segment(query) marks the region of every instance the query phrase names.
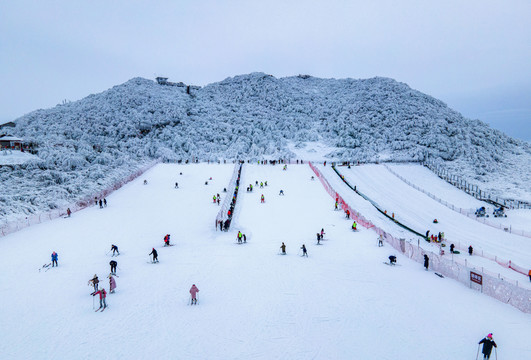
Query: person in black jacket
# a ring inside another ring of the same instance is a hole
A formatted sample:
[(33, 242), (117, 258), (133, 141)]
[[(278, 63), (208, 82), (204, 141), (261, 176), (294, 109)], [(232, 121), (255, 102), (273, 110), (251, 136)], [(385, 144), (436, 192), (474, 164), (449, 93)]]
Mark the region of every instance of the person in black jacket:
[(153, 257), (152, 263), (153, 261), (153, 263), (158, 262), (158, 255), (157, 251), (153, 248), (152, 247), (152, 252), (148, 255), (152, 255)]
[(428, 271), (429, 265), (429, 257), (426, 255), (428, 254), (424, 254), (424, 266), (426, 270), (427, 271)]
[(115, 256), (116, 252), (119, 256), (120, 254), (118, 248), (116, 245), (112, 244), (111, 247), (112, 253), (113, 251), (112, 256)]
[(483, 344), (482, 354), (484, 355), (483, 358), (489, 360), (493, 345), (496, 349), (497, 348), (497, 344), (492, 340), (492, 333), (489, 333), (485, 338), (481, 340), (478, 344)]
[(116, 274), (117, 262), (115, 260), (111, 260), (109, 264), (110, 264), (111, 274)]

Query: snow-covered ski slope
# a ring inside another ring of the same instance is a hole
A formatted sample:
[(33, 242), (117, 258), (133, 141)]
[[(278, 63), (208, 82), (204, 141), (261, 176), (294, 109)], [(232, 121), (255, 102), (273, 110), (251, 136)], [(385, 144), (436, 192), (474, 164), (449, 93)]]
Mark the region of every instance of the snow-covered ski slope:
[[(448, 244), (454, 243), (464, 254), (469, 245), (473, 246), (477, 255), (483, 251), (501, 258), (512, 261), (519, 266), (526, 268), (531, 268), (531, 242), (529, 238), (516, 235), (486, 225), (450, 209), (421, 192), (408, 185), (392, 174), (382, 165), (362, 165), (353, 167), (339, 166), (338, 170), (352, 186), (356, 186), (357, 190), (369, 197), (390, 214), (394, 214), (395, 219), (423, 234), (428, 229), (432, 235), (444, 232)], [(472, 264), (489, 269), (495, 273), (500, 273), (511, 279), (518, 280), (521, 285), (530, 287), (528, 277), (517, 273), (509, 269), (505, 269), (492, 261), (484, 261), (478, 257), (472, 257), (462, 254)], [(455, 202), (465, 205), (468, 197), (469, 204), (474, 204), (477, 200), (461, 191), (461, 199)], [(435, 187), (439, 183), (442, 189), (446, 185), (444, 181), (435, 176), (431, 188)], [(330, 168), (326, 173), (327, 178), (334, 177), (334, 183), (338, 183), (339, 178)], [(448, 192), (454, 200), (460, 195), (456, 192)], [(348, 193), (348, 187), (341, 186)], [(412, 238), (411, 233), (404, 238)], [(350, 190), (353, 196), (360, 198)], [(438, 223), (433, 223), (434, 219), (438, 219)]]
[[(160, 164), (107, 198), (109, 205), (103, 209), (92, 207), (74, 214), (70, 219), (59, 219), (30, 227), (0, 239), (1, 262), (0, 351), (2, 359), (316, 359), (473, 359), (477, 350), (477, 342), (489, 332), (493, 332), (501, 359), (526, 359), (530, 357), (531, 316), (449, 279), (442, 279), (387, 247), (378, 248), (374, 231), (363, 229), (353, 234), (342, 213), (333, 210), (333, 202), (307, 165), (288, 165), (286, 172), (279, 166), (244, 164), (238, 201), (232, 227), (228, 233), (215, 231), (214, 220), (219, 206), (212, 203), (212, 196), (227, 187), (234, 165), (176, 165)], [(108, 310), (95, 314), (87, 282), (96, 272), (107, 290), (110, 256), (106, 254), (112, 243), (119, 245), (117, 291), (108, 296)], [(38, 268), (49, 261), (52, 250), (59, 254), (59, 267), (40, 272)], [(198, 306), (188, 306), (189, 289), (194, 282), (200, 290)], [(267, 181), (269, 186), (247, 193), (244, 188), (256, 181)], [(148, 263), (152, 246), (158, 249), (160, 264)], [(248, 243), (240, 246), (235, 242), (238, 229), (247, 235)], [(391, 254), (397, 255), (400, 266), (393, 267), (383, 264)], [(316, 245), (316, 234), (323, 227), (326, 233), (323, 245)], [(164, 235), (169, 233), (175, 246), (162, 248)], [(309, 258), (297, 256), (302, 243), (307, 245)], [(287, 256), (278, 255), (281, 241), (287, 245)], [(266, 203), (259, 203), (262, 192)]]
[[(436, 174), (425, 167), (417, 164), (390, 164), (388, 168), (426, 192), (430, 193), (444, 201), (453, 205), (457, 210), (462, 209), (468, 209), (473, 214), (477, 208), (483, 206), (487, 208), (488, 218), (481, 218), (475, 219), (481, 222), (487, 222), (497, 227), (506, 228), (510, 228), (523, 231), (527, 234), (531, 235), (531, 210), (527, 209), (506, 209), (506, 213), (509, 217), (494, 217), (492, 213), (495, 206), (477, 199), (467, 194), (463, 191), (443, 180), (439, 178)], [(501, 181), (496, 186), (502, 191), (509, 186)]]

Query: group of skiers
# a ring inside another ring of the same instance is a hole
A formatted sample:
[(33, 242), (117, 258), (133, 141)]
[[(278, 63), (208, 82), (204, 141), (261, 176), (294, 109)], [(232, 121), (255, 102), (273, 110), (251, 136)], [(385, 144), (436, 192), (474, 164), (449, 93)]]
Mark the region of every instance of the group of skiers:
[[(324, 229), (323, 227), (320, 232), (316, 233), (317, 241), (317, 245), (320, 245), (320, 241), (323, 240), (324, 234), (325, 234)], [(308, 253), (305, 244), (302, 244), (301, 248), (300, 246), (300, 250), (302, 250), (302, 255), (300, 256), (307, 257), (308, 257)], [(283, 241), (281, 247), (280, 245), (280, 250), (282, 255), (286, 255), (286, 246), (284, 242)]]
[(237, 238), (238, 245), (239, 244), (246, 243), (247, 238), (245, 234), (244, 234), (240, 231), (238, 231)]
[[(305, 257), (309, 257), (308, 256), (307, 250), (305, 244), (302, 244), (300, 250), (302, 250), (302, 254), (301, 256)], [(284, 242), (282, 242), (282, 244), (280, 247), (280, 253), (281, 255), (285, 255), (287, 254), (286, 250), (286, 246)]]
[(217, 195), (213, 195), (213, 202), (214, 204), (217, 203), (219, 207), (220, 203), (220, 195), (218, 192)]
[(321, 231), (316, 234), (317, 240), (317, 244), (320, 245), (320, 241), (323, 240), (325, 232), (324, 233), (324, 228), (322, 228)]
[[(99, 295), (100, 307), (94, 311), (104, 311), (108, 306), (106, 302), (107, 292), (104, 288), (99, 289), (99, 284), (100, 282), (97, 274), (94, 274), (93, 278), (88, 281), (88, 285), (93, 287), (94, 291), (90, 294), (93, 296)], [(109, 262), (110, 268), (110, 272), (108, 276), (109, 282), (109, 293), (115, 293), (116, 285), (117, 287), (115, 278), (117, 270), (117, 261), (113, 259)], [(107, 253), (107, 254), (112, 251), (112, 257), (120, 255), (117, 245), (111, 243), (111, 249)]]
[(101, 197), (98, 201), (97, 197), (94, 198), (95, 204), (97, 207), (98, 203), (100, 208), (107, 207), (107, 202), (106, 198), (101, 199)]

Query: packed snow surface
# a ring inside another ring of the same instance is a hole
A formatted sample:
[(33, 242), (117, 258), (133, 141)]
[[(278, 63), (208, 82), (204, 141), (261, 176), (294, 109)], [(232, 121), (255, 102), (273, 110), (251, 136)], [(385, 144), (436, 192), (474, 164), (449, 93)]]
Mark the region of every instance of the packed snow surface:
[[(0, 351), (3, 359), (177, 359), (184, 358), (207, 359), (473, 359), (477, 351), (477, 342), (492, 331), (501, 359), (530, 359), (531, 316), (449, 279), (438, 277), (397, 253), (389, 246), (377, 247), (376, 234), (366, 228), (354, 233), (341, 212), (333, 211), (333, 202), (307, 165), (289, 165), (285, 172), (280, 165), (244, 165), (234, 220), (229, 233), (216, 231), (214, 224), (219, 207), (211, 201), (214, 194), (231, 195), (222, 192), (232, 175), (234, 165), (163, 165), (157, 166), (107, 198), (108, 208), (92, 207), (63, 218), (30, 227), (0, 239), (2, 286), (2, 305), (0, 309)], [(95, 312), (87, 281), (96, 273), (107, 290), (111, 244), (119, 245), (117, 291), (107, 297), (109, 308), (102, 312)], [(190, 306), (188, 291), (193, 283), (200, 289), (198, 306)], [(59, 267), (40, 271), (41, 265), (49, 263), (52, 251), (59, 253)], [(391, 267), (383, 263), (391, 253), (397, 255), (399, 266)], [(159, 264), (152, 264), (148, 255), (154, 246), (159, 252)], [(235, 240), (238, 229), (247, 235), (247, 243), (239, 246)], [(323, 245), (316, 245), (316, 233), (322, 229), (326, 232)], [(165, 234), (171, 234), (172, 247), (162, 247)], [(301, 244), (307, 245), (309, 258), (299, 257)], [(287, 245), (287, 256), (278, 255), (282, 241)], [(268, 187), (255, 186), (255, 181), (268, 181)], [(244, 190), (251, 182), (255, 187), (251, 194)], [(266, 203), (260, 203), (261, 193)]]

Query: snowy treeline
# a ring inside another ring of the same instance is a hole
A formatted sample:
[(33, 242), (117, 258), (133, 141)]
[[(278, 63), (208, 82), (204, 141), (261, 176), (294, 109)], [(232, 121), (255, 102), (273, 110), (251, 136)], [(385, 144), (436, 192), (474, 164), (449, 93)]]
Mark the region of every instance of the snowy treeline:
[(158, 85), (155, 81), (138, 78), (78, 101), (59, 105), (52, 109), (38, 110), (16, 120), (15, 135), (37, 144), (39, 159), (20, 166), (0, 168), (0, 218), (12, 213), (25, 213), (52, 208), (65, 201), (70, 201), (96, 191), (139, 168), (142, 164), (155, 158), (172, 161), (196, 158), (202, 160), (280, 158), (296, 158), (287, 145), (303, 146), (304, 142), (319, 142), (337, 149), (328, 155), (334, 159), (369, 161), (391, 161), (422, 160), (427, 156), (482, 182), (489, 176), (510, 176), (520, 165), (531, 160), (531, 151), (527, 144), (513, 139), (479, 121), (469, 120), (447, 107), (444, 103), (388, 78), (354, 79), (321, 79), (305, 76), (288, 77), (279, 79), (261, 72), (231, 78), (200, 88), (193, 87), (189, 95), (184, 87)]

